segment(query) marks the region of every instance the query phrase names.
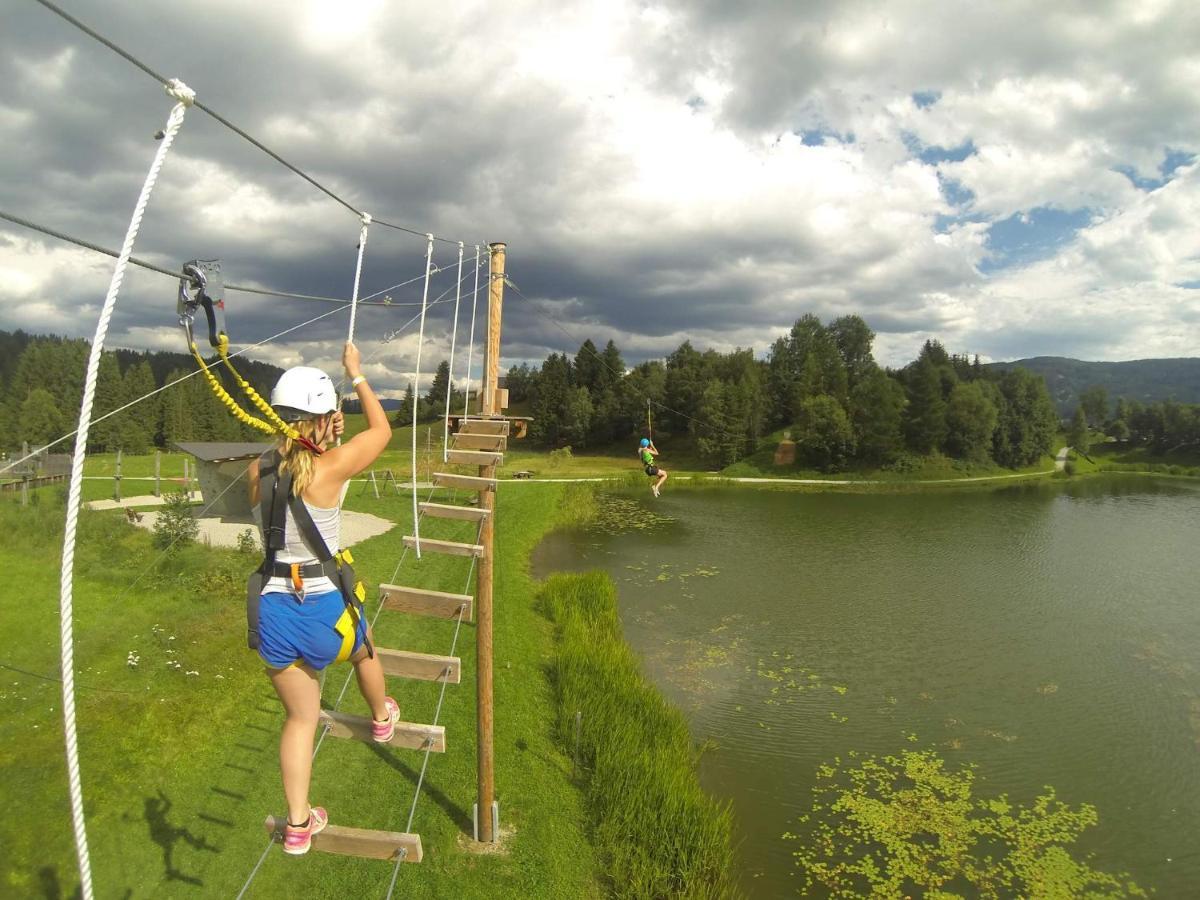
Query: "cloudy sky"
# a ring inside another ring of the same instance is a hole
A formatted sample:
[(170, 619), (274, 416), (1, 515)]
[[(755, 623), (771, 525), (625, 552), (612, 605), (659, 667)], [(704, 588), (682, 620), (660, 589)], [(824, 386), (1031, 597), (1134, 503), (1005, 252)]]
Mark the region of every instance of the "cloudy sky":
[[(760, 353), (800, 315), (860, 314), (876, 332), (879, 361), (903, 365), (931, 335), (953, 350), (999, 360), (1046, 354), (1108, 360), (1200, 354), (1200, 4), (1185, 2), (932, 3), (928, 2), (542, 2), (421, 4), (362, 0), (179, 0), (170, 4), (60, 0), (66, 9), (167, 76), (182, 78), (206, 103), (361, 209), (386, 220), (467, 244), (467, 302), (476, 242), (507, 241), (509, 273), (528, 301), (509, 293), (505, 309), (504, 364), (614, 338), (629, 362), (665, 355), (687, 337), (698, 347), (753, 347)], [(31, 0), (0, 0), (0, 209), (110, 247), (119, 247), (171, 102), (153, 80)], [(169, 268), (197, 255), (221, 257), (230, 282), (344, 298), (351, 294), (359, 222), (348, 210), (194, 108), (172, 149), (134, 252)], [(113, 261), (0, 221), (0, 328), (90, 336)], [(170, 278), (131, 269), (108, 340), (114, 347), (181, 348)], [(415, 334), (381, 342), (413, 313), (400, 306), (360, 310), (357, 332), (376, 384), (398, 390), (414, 364)], [(374, 293), (423, 273), (424, 238), (374, 226), (363, 270), (363, 294)], [(227, 313), (235, 344), (260, 340), (327, 310), (321, 304), (230, 294)], [(278, 364), (334, 364), (348, 321), (342, 311), (254, 352)], [(447, 354), (452, 303), (431, 310), (423, 367)], [(454, 290), (457, 247), (438, 242), (430, 297)], [(420, 281), (388, 292), (396, 304), (420, 300)]]

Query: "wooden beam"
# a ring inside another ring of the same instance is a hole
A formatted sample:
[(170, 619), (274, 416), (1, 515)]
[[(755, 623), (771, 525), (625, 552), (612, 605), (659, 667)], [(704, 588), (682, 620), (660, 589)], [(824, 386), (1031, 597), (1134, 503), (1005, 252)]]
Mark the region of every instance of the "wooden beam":
[[(461, 556), (478, 557), (483, 551), (482, 545), (423, 538), (419, 542), (419, 548), (423, 551)], [(418, 542), (416, 536), (403, 536), (404, 545), (414, 549), (418, 547)]]
[(509, 422), (503, 419), (489, 419), (467, 418), (461, 422), (457, 433), (507, 435), (510, 429)]
[(464, 620), (469, 620), (472, 612), (473, 599), (470, 595), (449, 593), (424, 589), (383, 584), (380, 589), (384, 609), (434, 617), (454, 619), (458, 616), (463, 606), (467, 607), (462, 612)]
[(497, 452), (451, 449), (446, 452), (446, 461), (452, 464), (487, 466), (503, 465), (503, 454)]
[[(434, 752), (445, 752), (445, 727), (403, 722), (398, 722), (390, 745), (417, 750), (430, 749)], [(322, 723), (328, 725), (330, 736), (352, 739), (374, 743), (371, 718), (362, 716), (358, 716), (330, 710), (322, 710), (320, 716)]]
[(425, 515), (436, 518), (440, 518), (478, 521), (490, 513), (482, 507), (475, 507), (451, 505), (428, 502), (419, 502), (419, 508)]
[(494, 491), (496, 484), (496, 478), (483, 478), (475, 476), (461, 475), (450, 473), (434, 473), (433, 478), (435, 485), (442, 487), (458, 488), (481, 491)]
[[(411, 863), (422, 862), (423, 850), (420, 836), (416, 834), (359, 829), (332, 825), (328, 825), (311, 839), (313, 849), (324, 852), (358, 857), (394, 861), (404, 850), (404, 861)], [(267, 832), (282, 842), (286, 817), (267, 816), (264, 824)]]
[(505, 450), (507, 439), (505, 435), (497, 434), (476, 434), (464, 432), (457, 432), (452, 436), (456, 449), (470, 449), (501, 452)]
[(461, 660), (457, 657), (443, 656), (375, 647), (375, 651), (386, 675), (426, 681), (444, 681), (455, 684), (460, 683), (461, 677)]

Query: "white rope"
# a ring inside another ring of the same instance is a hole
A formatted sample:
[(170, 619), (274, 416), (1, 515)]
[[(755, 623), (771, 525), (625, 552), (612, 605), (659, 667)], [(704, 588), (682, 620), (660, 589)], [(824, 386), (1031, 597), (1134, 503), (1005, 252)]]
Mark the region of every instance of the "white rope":
[(97, 324), (89, 355), (72, 466), (65, 525), (60, 590), (61, 632), (61, 661), (63, 684), (63, 710), (69, 789), (83, 900), (92, 900), (93, 891), (83, 806), (76, 723), (74, 685), (73, 613), (73, 572), (83, 471), (99, 366), (106, 334), (145, 210), (166, 156), (183, 121), (187, 109), (194, 100), (194, 93), (178, 80), (173, 80), (166, 88), (168, 94), (178, 101), (171, 111), (158, 148), (135, 207)]
[(448, 436), (450, 405), (454, 382), (453, 377), (458, 317), (461, 296), (462, 272), (464, 245), (459, 241), (458, 250), (458, 273), (449, 363), (448, 381), (446, 388), (446, 398), (444, 420), (443, 451), (443, 462), (448, 462)]
[[(477, 304), (479, 288), (479, 269), (480, 246), (476, 243), (475, 248), (476, 259), (475, 272), (475, 281), (473, 294), (471, 323), (468, 350), (468, 355), (466, 385), (464, 393), (464, 407), (463, 414), (465, 418), (469, 413), (469, 399), (472, 369), (472, 361)], [(489, 282), (490, 278), (490, 255), (489, 257)]]
[(362, 213), (356, 265), (350, 309), (350, 316), (347, 341), (353, 342), (355, 333), (356, 315), (363, 259), (368, 235), (368, 230), (372, 220), (370, 214)]
[(417, 559), (421, 559), (418, 507), (417, 480), (418, 468), (417, 445), (417, 416), (419, 404), (419, 383), (420, 365), (430, 277), (432, 266), (432, 257), (434, 236), (427, 233), (426, 273), (420, 318), (419, 334), (413, 380), (412, 439), (411, 447), (412, 463), (413, 518), (415, 551)]

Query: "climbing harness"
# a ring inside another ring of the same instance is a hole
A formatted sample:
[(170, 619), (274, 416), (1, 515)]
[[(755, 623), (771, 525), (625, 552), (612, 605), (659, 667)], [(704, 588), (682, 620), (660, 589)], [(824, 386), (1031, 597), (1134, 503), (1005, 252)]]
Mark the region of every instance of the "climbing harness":
[[(297, 598), (304, 599), (304, 578), (327, 577), (337, 585), (355, 630), (360, 634), (370, 656), (375, 656), (363, 620), (363, 604), (366, 594), (365, 586), (357, 577), (352, 567), (353, 557), (347, 549), (331, 552), (303, 501), (293, 490), (293, 475), (280, 469), (282, 458), (277, 450), (270, 450), (260, 458), (259, 484), (261, 517), (264, 539), (264, 560), (247, 581), (247, 644), (250, 649), (259, 650), (260, 642), (259, 626), (262, 589), (271, 577), (287, 577)], [(286, 514), (289, 508), (305, 545), (314, 553), (317, 561), (309, 564), (284, 563), (276, 560), (276, 554), (285, 547)]]
[[(183, 267), (178, 290), (177, 313), (186, 338), (188, 349), (213, 392), (235, 418), (244, 424), (270, 435), (281, 434), (319, 455), (323, 450), (282, 419), (271, 406), (236, 369), (229, 358), (229, 338), (225, 326), (225, 303), (220, 260), (197, 260), (188, 261)], [(209, 343), (216, 351), (221, 361), (243, 392), (267, 420), (260, 419), (243, 409), (224, 387), (200, 354), (193, 327), (197, 311), (202, 309), (205, 315)]]

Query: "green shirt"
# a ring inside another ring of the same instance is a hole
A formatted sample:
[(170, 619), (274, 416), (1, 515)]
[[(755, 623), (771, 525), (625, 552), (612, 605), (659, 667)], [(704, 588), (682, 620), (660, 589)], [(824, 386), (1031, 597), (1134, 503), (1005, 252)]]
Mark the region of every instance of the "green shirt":
[(654, 465), (654, 454), (647, 448), (641, 448), (640, 453), (642, 461), (646, 466), (650, 466)]

